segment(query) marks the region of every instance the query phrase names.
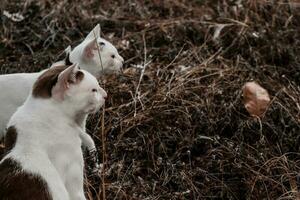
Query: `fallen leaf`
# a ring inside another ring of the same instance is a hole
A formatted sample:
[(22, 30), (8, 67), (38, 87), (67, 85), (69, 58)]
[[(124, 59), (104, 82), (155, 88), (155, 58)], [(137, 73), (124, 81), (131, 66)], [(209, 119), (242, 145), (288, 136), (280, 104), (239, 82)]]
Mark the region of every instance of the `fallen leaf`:
[(244, 102), (245, 107), (251, 116), (256, 116), (261, 117), (265, 112), (270, 102), (270, 98), (268, 93), (266, 89), (265, 89), (255, 82), (248, 82), (243, 86), (243, 90)]

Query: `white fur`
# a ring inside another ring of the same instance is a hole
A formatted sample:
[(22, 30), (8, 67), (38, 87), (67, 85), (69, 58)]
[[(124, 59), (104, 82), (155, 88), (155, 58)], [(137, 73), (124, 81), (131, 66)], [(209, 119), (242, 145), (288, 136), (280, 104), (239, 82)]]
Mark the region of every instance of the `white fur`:
[[(100, 37), (100, 28), (99, 23), (89, 34), (82, 43), (75, 47), (72, 52), (70, 46), (65, 50), (70, 53), (70, 61), (73, 63), (78, 63), (81, 68), (91, 73), (96, 76), (102, 73), (109, 72), (118, 72), (121, 70), (122, 66), (124, 60), (118, 53), (116, 49), (112, 44)], [(4, 75), (0, 75), (0, 140), (4, 135), (4, 130), (7, 123), (12, 114), (16, 111), (17, 107), (21, 106), (25, 100), (29, 93), (30, 89), (37, 78), (42, 72), (37, 73), (24, 73)], [(91, 49), (94, 56), (88, 58), (85, 56), (85, 52), (87, 45), (92, 43), (95, 38), (96, 35), (97, 40), (100, 50), (102, 65), (101, 64), (97, 49)], [(89, 150), (95, 149), (95, 144), (91, 137), (87, 134), (82, 134), (81, 137), (84, 146)], [(51, 65), (53, 66), (60, 65), (64, 63), (61, 61)], [(85, 119), (82, 120), (82, 127), (85, 127)], [(104, 42), (106, 45), (100, 45), (100, 42)], [(110, 56), (115, 55), (114, 59)]]
[[(83, 169), (84, 163), (81, 148), (81, 140), (80, 136), (85, 130), (79, 125), (75, 121), (78, 115), (84, 118), (91, 112), (93, 112), (100, 108), (104, 103), (104, 99), (107, 95), (105, 91), (99, 87), (98, 83), (94, 76), (83, 70), (81, 70), (84, 74), (84, 78), (80, 83), (70, 85), (67, 90), (63, 93), (63, 99), (55, 98), (56, 94), (55, 87), (59, 84), (59, 81), (52, 90), (53, 97), (49, 99), (35, 98), (30, 95), (22, 106), (14, 113), (9, 122), (8, 126), (14, 126), (17, 130), (17, 141), (11, 152), (5, 156), (4, 160), (7, 158), (12, 158), (20, 163), (25, 172), (40, 175), (46, 182), (53, 200), (85, 200), (83, 188)], [(93, 87), (97, 89), (97, 92), (92, 92)]]
[[(98, 24), (88, 35), (83, 42), (76, 47), (74, 49), (70, 54), (70, 60), (75, 63), (79, 63), (82, 68), (87, 70), (96, 76), (101, 73), (105, 73), (118, 72), (121, 70), (124, 60), (118, 53), (117, 49), (108, 41), (100, 37), (100, 25)], [(89, 45), (93, 46), (92, 53), (94, 54), (92, 58), (88, 59), (84, 57), (84, 53), (85, 49)], [(99, 56), (98, 50), (101, 52)], [(112, 58), (113, 55), (116, 58)], [(97, 38), (95, 41), (95, 37)]]
[(40, 74), (41, 73), (23, 73), (21, 74), (15, 74), (1, 75), (0, 78), (0, 133), (0, 138), (4, 135), (4, 131), (7, 124), (12, 114), (16, 111), (17, 107), (23, 104), (25, 100), (28, 95), (31, 88), (34, 82)]

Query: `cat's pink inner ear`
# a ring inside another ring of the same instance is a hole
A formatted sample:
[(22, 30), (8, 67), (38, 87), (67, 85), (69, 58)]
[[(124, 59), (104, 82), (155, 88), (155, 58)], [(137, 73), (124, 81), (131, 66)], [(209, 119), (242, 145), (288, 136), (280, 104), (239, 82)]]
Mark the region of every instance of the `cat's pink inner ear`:
[(95, 52), (97, 49), (97, 41), (98, 40), (94, 39), (90, 41), (89, 41), (84, 48), (84, 54), (85, 58), (86, 58), (90, 59), (94, 57)]
[(60, 82), (60, 81), (64, 83), (65, 84), (71, 81), (71, 82), (75, 82), (74, 78), (77, 71), (79, 70), (78, 65), (74, 64), (70, 66), (60, 73), (58, 77), (58, 82)]
[(52, 90), (52, 94), (53, 98), (55, 98), (59, 100), (63, 100), (64, 95), (67, 90), (69, 89), (71, 84), (74, 84), (79, 82), (83, 78), (83, 74), (79, 69), (78, 65), (76, 64), (74, 64), (67, 68), (58, 75), (57, 83), (56, 84), (53, 88)]

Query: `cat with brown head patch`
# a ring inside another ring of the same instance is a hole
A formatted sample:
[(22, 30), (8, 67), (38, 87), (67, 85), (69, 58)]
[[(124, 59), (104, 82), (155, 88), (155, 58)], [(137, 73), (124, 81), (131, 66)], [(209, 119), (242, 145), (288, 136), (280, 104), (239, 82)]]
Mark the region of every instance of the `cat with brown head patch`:
[(6, 144), (9, 148), (0, 163), (0, 199), (17, 200), (21, 199), (24, 200), (85, 200), (83, 185), (83, 174), (84, 162), (81, 148), (82, 140), (82, 135), (86, 134), (81, 121), (90, 113), (96, 112), (104, 103), (107, 96), (106, 92), (100, 87), (95, 77), (85, 70), (80, 70), (76, 64), (68, 67), (62, 66), (55, 66), (44, 72), (38, 77), (33, 86), (32, 91), (23, 105), (17, 109), (11, 118), (8, 124), (8, 135), (10, 138), (6, 140)]

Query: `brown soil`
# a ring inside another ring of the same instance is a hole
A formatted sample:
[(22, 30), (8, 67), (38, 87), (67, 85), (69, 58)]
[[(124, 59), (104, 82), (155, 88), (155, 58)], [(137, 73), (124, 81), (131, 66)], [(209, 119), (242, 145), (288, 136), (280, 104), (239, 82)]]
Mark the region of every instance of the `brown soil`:
[[(101, 124), (102, 112), (89, 118), (88, 128), (99, 148), (100, 158), (105, 160), (105, 193), (107, 199), (273, 199), (281, 198), (290, 199), (300, 198), (298, 190), (300, 186), (300, 36), (300, 5), (297, 1), (277, 0), (279, 1), (253, 0), (244, 1), (218, 0), (152, 0), (142, 1), (136, 0), (126, 1), (68, 0), (64, 1), (46, 0), (39, 1), (29, 0), (25, 2), (3, 0), (1, 4), (0, 33), (0, 73), (29, 72), (38, 71), (45, 68), (58, 59), (63, 51), (70, 43), (74, 48), (97, 23), (101, 24), (103, 36), (114, 44), (126, 61), (124, 74), (117, 76), (103, 76), (101, 82), (109, 94), (105, 109), (104, 125)], [(251, 80), (256, 81), (271, 94), (271, 104), (262, 118), (251, 118), (243, 105), (241, 88), (244, 83)], [(89, 199), (101, 199), (103, 184), (100, 174), (88, 174), (86, 180), (87, 195)], [(24, 20), (15, 22), (2, 15), (4, 9), (10, 13), (19, 12), (24, 16)], [(137, 68), (137, 66), (146, 66), (144, 71)], [(104, 139), (101, 133), (102, 125), (104, 129)]]

